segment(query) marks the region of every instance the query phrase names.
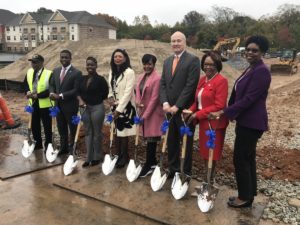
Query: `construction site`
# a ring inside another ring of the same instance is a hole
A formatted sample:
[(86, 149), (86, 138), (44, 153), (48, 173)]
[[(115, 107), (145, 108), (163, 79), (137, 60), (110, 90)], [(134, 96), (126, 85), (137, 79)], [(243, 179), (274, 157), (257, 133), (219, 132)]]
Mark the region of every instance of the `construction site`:
[[(19, 59), (0, 70), (0, 82), (1, 92), (12, 114), (20, 117), (21, 127), (9, 130), (0, 130), (0, 200), (1, 225), (55, 224), (60, 225), (103, 224), (139, 224), (218, 225), (247, 225), (300, 224), (300, 79), (299, 60), (294, 50), (287, 50), (278, 58), (264, 57), (264, 62), (271, 69), (272, 81), (267, 102), (269, 121), (269, 129), (259, 141), (257, 151), (258, 195), (251, 209), (229, 209), (226, 204), (228, 197), (236, 193), (233, 162), (234, 123), (230, 123), (226, 133), (224, 150), (222, 159), (217, 167), (216, 181), (219, 191), (213, 210), (208, 213), (202, 213), (197, 206), (197, 199), (190, 195), (196, 186), (204, 180), (204, 163), (198, 152), (198, 142), (195, 138), (194, 146), (192, 179), (186, 196), (180, 200), (175, 200), (170, 193), (171, 181), (168, 180), (162, 190), (153, 193), (150, 186), (150, 177), (139, 179), (131, 183), (125, 177), (126, 168), (120, 169), (107, 176), (102, 173), (100, 166), (83, 169), (79, 166), (71, 175), (65, 176), (62, 168), (67, 157), (61, 156), (53, 163), (47, 162), (44, 152), (40, 150), (36, 151), (27, 159), (22, 156), (21, 151), (23, 142), (26, 138), (28, 115), (24, 110), (27, 101), (22, 90), (22, 85), (26, 72), (31, 66), (28, 60), (35, 54), (41, 54), (45, 59), (44, 67), (51, 70), (60, 65), (59, 54), (62, 49), (69, 49), (72, 53), (72, 64), (86, 75), (85, 61), (88, 56), (94, 56), (98, 62), (98, 73), (107, 78), (110, 66), (111, 54), (117, 48), (124, 48), (128, 52), (135, 75), (142, 74), (143, 68), (141, 58), (146, 52), (157, 56), (156, 70), (161, 73), (164, 60), (173, 53), (170, 44), (162, 42), (130, 39), (112, 40), (99, 40), (92, 39), (75, 42), (69, 41), (49, 41), (41, 45)], [(234, 82), (248, 65), (243, 56), (242, 49), (238, 50), (239, 39), (235, 38), (218, 43), (214, 48), (224, 55), (222, 75), (228, 78), (230, 91)], [(81, 164), (85, 161), (84, 128), (80, 132), (78, 146)], [(105, 152), (109, 153), (109, 127), (104, 125), (104, 136), (103, 147)], [(138, 147), (138, 159), (145, 161), (145, 143), (143, 139)], [(200, 49), (186, 48), (201, 59), (205, 51)], [(132, 157), (134, 146), (134, 137), (130, 141), (129, 153)], [(158, 150), (157, 158), (161, 155)]]

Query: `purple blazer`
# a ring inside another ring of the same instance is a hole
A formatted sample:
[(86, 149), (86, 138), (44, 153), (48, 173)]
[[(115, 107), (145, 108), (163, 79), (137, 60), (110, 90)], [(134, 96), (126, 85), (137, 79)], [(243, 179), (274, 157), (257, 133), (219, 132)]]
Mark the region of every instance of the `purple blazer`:
[[(237, 83), (239, 77), (235, 83), (229, 100), (228, 107), (224, 109), (224, 114), (231, 120), (236, 120), (238, 126), (242, 126), (245, 127), (259, 130), (264, 131), (268, 130), (268, 117), (266, 107), (266, 101), (271, 81), (271, 75), (269, 70), (261, 59), (257, 64), (253, 66), (241, 80)], [(245, 74), (243, 73), (240, 77), (241, 77)], [(236, 85), (236, 89), (234, 88)]]

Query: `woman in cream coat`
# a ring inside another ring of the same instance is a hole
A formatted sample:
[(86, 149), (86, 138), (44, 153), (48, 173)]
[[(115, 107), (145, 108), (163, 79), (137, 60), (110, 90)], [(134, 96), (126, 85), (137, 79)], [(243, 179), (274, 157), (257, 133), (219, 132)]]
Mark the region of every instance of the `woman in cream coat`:
[(110, 63), (111, 67), (108, 80), (109, 86), (109, 103), (112, 109), (114, 119), (117, 131), (116, 145), (117, 151), (119, 157), (115, 167), (120, 168), (125, 166), (129, 159), (128, 152), (128, 136), (136, 135), (136, 128), (134, 124), (134, 116), (136, 116), (136, 112), (134, 100), (135, 72), (131, 68), (130, 61), (129, 57), (127, 53), (124, 49), (117, 49), (113, 52)]

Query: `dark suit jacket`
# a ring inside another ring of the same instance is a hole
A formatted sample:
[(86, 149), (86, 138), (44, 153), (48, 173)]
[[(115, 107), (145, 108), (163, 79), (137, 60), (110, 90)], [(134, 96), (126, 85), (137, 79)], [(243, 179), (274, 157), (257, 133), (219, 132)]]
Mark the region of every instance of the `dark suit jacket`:
[(195, 92), (198, 82), (200, 74), (200, 62), (199, 58), (185, 51), (181, 56), (178, 63), (173, 75), (172, 74), (172, 67), (174, 56), (175, 55), (171, 56), (164, 61), (162, 76), (160, 84), (160, 99), (161, 103), (168, 102), (171, 106), (176, 105), (180, 109), (189, 108), (193, 102)]
[(77, 70), (75, 67), (71, 66), (69, 70), (67, 72), (61, 85), (60, 82), (60, 75), (62, 67), (54, 68), (52, 76), (50, 82), (49, 89), (50, 93), (52, 92), (58, 94), (62, 93), (63, 95), (63, 99), (59, 98), (58, 104), (63, 110), (70, 111), (74, 111), (75, 108), (77, 112), (78, 105), (77, 94), (76, 83), (78, 82), (82, 75), (81, 71)]
[(245, 77), (238, 82), (236, 90), (235, 91), (234, 87), (228, 104), (229, 105), (224, 111), (225, 114), (229, 119), (237, 121), (237, 125), (245, 127), (259, 130), (264, 131), (268, 130), (268, 119), (266, 107), (266, 101), (271, 81), (271, 75), (269, 70), (261, 59), (245, 76)]

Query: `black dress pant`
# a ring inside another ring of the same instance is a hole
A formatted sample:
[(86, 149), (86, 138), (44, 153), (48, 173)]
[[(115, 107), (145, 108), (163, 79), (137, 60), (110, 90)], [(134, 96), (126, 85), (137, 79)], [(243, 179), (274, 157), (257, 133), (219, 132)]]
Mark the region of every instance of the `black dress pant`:
[(238, 196), (241, 200), (245, 200), (245, 201), (253, 199), (257, 194), (257, 187), (256, 164), (256, 148), (258, 140), (262, 135), (263, 131), (258, 130), (239, 126), (237, 125), (235, 130), (236, 136), (234, 147), (234, 155), (233, 159), (238, 190)]
[(45, 138), (44, 148), (47, 149), (48, 144), (52, 142), (52, 135), (51, 118), (49, 114), (49, 108), (39, 108), (39, 104), (36, 100), (33, 105), (34, 110), (32, 114), (32, 124), (31, 122), (33, 138), (36, 142), (36, 146), (42, 147), (41, 125), (41, 120), (43, 125), (44, 130)]
[[(181, 171), (180, 170), (180, 166), (181, 148), (180, 141), (182, 138), (180, 135), (180, 127), (183, 126), (182, 118), (181, 117), (181, 113), (176, 113), (170, 121), (168, 137), (167, 142), (168, 155), (168, 159), (169, 171), (172, 173)], [(186, 153), (185, 157), (184, 166), (184, 173), (188, 175), (191, 175), (192, 165), (192, 161), (193, 139), (193, 135), (187, 137)], [(195, 127), (193, 126), (189, 126), (192, 132), (194, 133)]]
[[(60, 150), (64, 152), (70, 152), (71, 154), (71, 150), (73, 146), (76, 132), (77, 125), (74, 125), (72, 122), (72, 116), (76, 116), (77, 114), (78, 108), (76, 108), (72, 111), (68, 111), (62, 107), (59, 107), (60, 111), (57, 116), (57, 126), (60, 136)], [(70, 140), (69, 137), (69, 130), (70, 132)]]

